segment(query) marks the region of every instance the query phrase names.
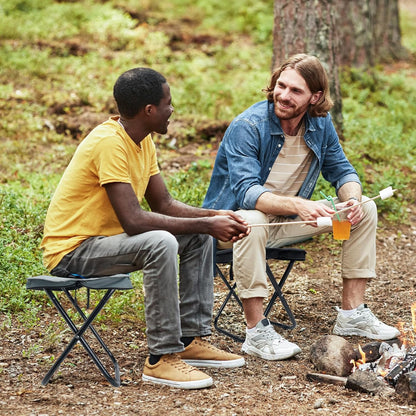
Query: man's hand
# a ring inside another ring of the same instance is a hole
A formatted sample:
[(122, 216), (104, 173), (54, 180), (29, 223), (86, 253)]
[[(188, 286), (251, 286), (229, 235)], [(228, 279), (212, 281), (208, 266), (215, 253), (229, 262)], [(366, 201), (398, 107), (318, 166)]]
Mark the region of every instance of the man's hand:
[(345, 209), (347, 207), (351, 207), (347, 213), (347, 218), (351, 224), (351, 225), (355, 225), (359, 223), (362, 219), (364, 214), (363, 215), (362, 205), (359, 205), (359, 201), (352, 199), (348, 200), (348, 201), (340, 203), (336, 205), (337, 210)]
[[(297, 214), (301, 219), (303, 221), (316, 221), (318, 217), (331, 217), (335, 212), (331, 207), (326, 205), (321, 202), (308, 200), (306, 199), (297, 198), (296, 204), (297, 210)], [(312, 226), (317, 227), (317, 224), (307, 224)]]
[(250, 233), (250, 229), (247, 222), (243, 218), (232, 211), (223, 210), (219, 210), (217, 214), (210, 218), (210, 229), (209, 233), (215, 238), (219, 240), (224, 242), (229, 241), (235, 242), (245, 237)]

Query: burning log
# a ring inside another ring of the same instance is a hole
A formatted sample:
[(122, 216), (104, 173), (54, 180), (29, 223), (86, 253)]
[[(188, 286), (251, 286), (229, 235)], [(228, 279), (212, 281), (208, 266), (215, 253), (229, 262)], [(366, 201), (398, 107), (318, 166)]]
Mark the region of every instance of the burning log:
[(395, 387), (396, 393), (407, 399), (408, 402), (416, 402), (416, 371), (411, 371), (401, 375), (398, 380)]
[[(381, 342), (377, 341), (371, 342), (364, 345), (360, 347), (362, 351), (365, 355), (365, 362), (373, 362), (379, 359), (382, 354), (380, 350), (380, 347), (383, 343), (391, 345), (396, 344), (399, 346), (401, 345), (400, 341), (397, 338), (395, 339)], [(359, 349), (355, 349), (355, 355), (354, 360), (357, 361), (362, 358), (362, 354), (360, 353)]]
[(395, 386), (399, 379), (402, 375), (414, 370), (416, 367), (416, 350), (412, 348), (411, 352), (407, 353), (403, 361), (397, 363), (388, 373), (385, 377), (386, 381), (393, 386)]

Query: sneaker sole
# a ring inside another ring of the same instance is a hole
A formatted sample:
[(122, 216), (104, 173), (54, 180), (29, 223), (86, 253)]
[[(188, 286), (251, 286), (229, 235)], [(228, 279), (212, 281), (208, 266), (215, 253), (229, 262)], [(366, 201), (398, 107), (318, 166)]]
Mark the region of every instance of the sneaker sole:
[(205, 388), (209, 387), (213, 385), (213, 379), (210, 377), (206, 379), (201, 380), (189, 381), (183, 381), (183, 382), (164, 379), (157, 378), (143, 374), (141, 379), (145, 382), (149, 382), (157, 384), (164, 385), (171, 387), (185, 389), (198, 389)]
[(285, 354), (271, 354), (265, 353), (258, 349), (254, 347), (243, 344), (242, 349), (242, 351), (250, 355), (253, 355), (266, 360), (272, 360), (270, 361), (280, 360), (284, 360), (292, 357), (296, 355), (301, 352), (301, 348), (296, 348), (291, 351), (292, 352), (288, 352)]
[(386, 341), (392, 339), (397, 338), (398, 335), (390, 336), (384, 336), (384, 337), (380, 335), (369, 333), (365, 331), (357, 329), (349, 329), (345, 330), (339, 329), (334, 328), (333, 333), (333, 334), (341, 336), (358, 336), (365, 337), (371, 339)]
[(241, 367), (245, 365), (245, 361), (243, 357), (241, 357), (241, 358), (233, 360), (227, 360), (223, 361), (217, 360), (201, 360), (183, 359), (183, 361), (192, 366), (202, 368), (234, 368)]

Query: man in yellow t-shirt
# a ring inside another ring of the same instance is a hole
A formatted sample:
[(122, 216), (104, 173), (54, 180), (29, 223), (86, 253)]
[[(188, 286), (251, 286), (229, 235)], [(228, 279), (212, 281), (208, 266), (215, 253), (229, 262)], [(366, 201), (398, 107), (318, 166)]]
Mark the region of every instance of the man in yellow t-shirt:
[[(56, 276), (79, 276), (86, 278), (143, 270), (143, 283), (145, 291), (145, 309), (149, 355), (143, 368), (143, 380), (186, 389), (212, 386), (212, 378), (194, 367), (217, 367), (230, 368), (245, 365), (242, 357), (219, 350), (202, 338), (210, 334), (213, 301), (212, 236), (221, 241), (238, 241), (249, 233), (247, 223), (233, 211), (196, 208), (174, 200), (168, 191), (159, 171), (152, 133), (166, 134), (170, 117), (173, 111), (169, 85), (161, 74), (149, 68), (134, 68), (122, 74), (115, 83), (113, 91), (120, 115), (110, 118), (95, 128), (79, 145), (56, 190), (47, 213), (42, 244), (45, 266)], [(144, 197), (152, 211), (142, 210), (141, 203)], [(178, 288), (178, 254), (180, 259), (179, 284)]]

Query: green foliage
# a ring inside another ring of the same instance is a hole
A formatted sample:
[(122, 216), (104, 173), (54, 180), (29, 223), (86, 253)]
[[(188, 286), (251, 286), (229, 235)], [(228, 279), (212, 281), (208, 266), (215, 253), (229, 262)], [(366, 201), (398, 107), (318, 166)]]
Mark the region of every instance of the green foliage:
[(390, 185), (399, 191), (395, 198), (378, 202), (379, 209), (386, 212), (391, 220), (400, 221), (405, 220), (405, 213), (406, 201), (412, 202), (412, 188), (416, 178), (415, 164), (416, 150), (416, 133), (414, 129), (416, 122), (416, 81), (402, 73), (387, 75), (380, 70), (375, 70), (371, 72), (362, 72), (356, 69), (344, 70), (342, 77), (343, 93), (345, 152), (360, 174), (367, 195), (374, 196), (382, 189)]
[(0, 216), (1, 220), (0, 229), (0, 239), (2, 243), (0, 247), (0, 311), (12, 313), (31, 308), (34, 295), (24, 290), (26, 279), (29, 275), (41, 274), (45, 272), (41, 261), (41, 257), (38, 247), (42, 237), (43, 221), (47, 208), (51, 190), (48, 178), (37, 175), (30, 175), (0, 187)]
[[(264, 98), (262, 90), (268, 83), (272, 56), (273, 0), (231, 0), (227, 2), (216, 0), (174, 0), (167, 2), (147, 0), (91, 0), (69, 1), (37, 0), (2, 0), (0, 7), (0, 190), (0, 312), (8, 314), (20, 314), (25, 325), (36, 325), (36, 312), (47, 302), (45, 294), (25, 290), (26, 277), (45, 272), (39, 247), (47, 206), (61, 174), (79, 141), (101, 116), (103, 121), (115, 108), (112, 99), (112, 86), (120, 73), (134, 66), (151, 66), (163, 73), (169, 81), (175, 108), (174, 119), (179, 126), (178, 131), (187, 140), (194, 138), (202, 121), (228, 121), (253, 103)], [(342, 75), (344, 115), (344, 148), (363, 181), (365, 193), (371, 197), (390, 184), (398, 189), (398, 197), (378, 202), (379, 211), (393, 221), (405, 221), (406, 204), (413, 203), (411, 191), (415, 183), (415, 148), (416, 82), (411, 68), (390, 73), (381, 67), (369, 73), (347, 69)], [(203, 160), (193, 163), (189, 170), (175, 173), (166, 178), (168, 187), (175, 198), (195, 206), (201, 206), (209, 181), (212, 161)], [(142, 273), (133, 273), (134, 288), (113, 298), (107, 315), (111, 320), (143, 318), (143, 294), (141, 288)], [(411, 18), (401, 15), (403, 42), (412, 52), (416, 53), (416, 23)], [(333, 188), (320, 178), (315, 195), (321, 191), (334, 196)], [(72, 132), (71, 121), (86, 119), (80, 132)]]
[(179, 172), (167, 179), (167, 185), (173, 197), (187, 204), (198, 207), (201, 206), (208, 186), (212, 166), (210, 161), (199, 160), (198, 162), (193, 162), (188, 170)]

